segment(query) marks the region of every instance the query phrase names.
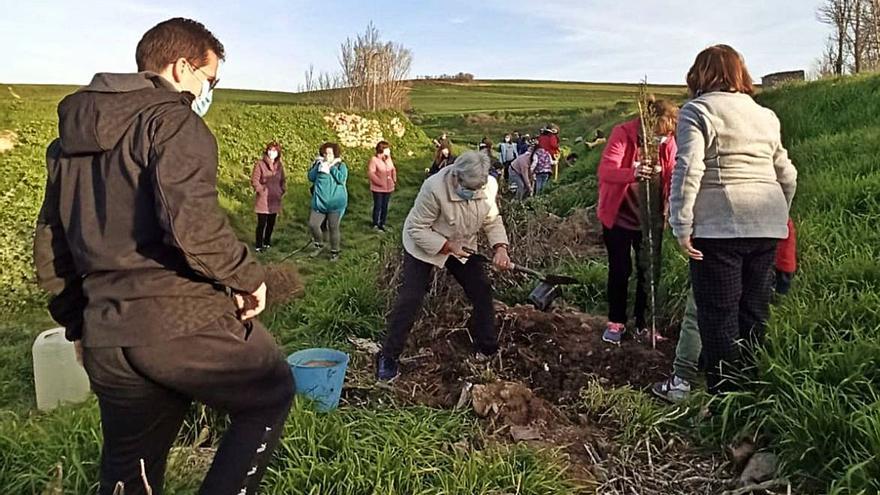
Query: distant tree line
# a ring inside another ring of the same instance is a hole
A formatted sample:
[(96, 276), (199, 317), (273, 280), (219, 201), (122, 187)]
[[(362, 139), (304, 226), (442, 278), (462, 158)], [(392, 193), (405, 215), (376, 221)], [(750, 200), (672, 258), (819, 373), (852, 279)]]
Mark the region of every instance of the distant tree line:
[(880, 0), (826, 0), (819, 8), (817, 13), (819, 20), (831, 27), (825, 51), (820, 58), (817, 65), (817, 71), (820, 76), (851, 74), (880, 70)]
[(458, 72), (460, 73), (449, 75), (451, 74), (444, 74), (433, 76), (420, 76), (419, 79), (426, 80), (444, 81), (464, 83), (470, 83), (474, 81), (474, 75), (470, 73), (462, 72)]

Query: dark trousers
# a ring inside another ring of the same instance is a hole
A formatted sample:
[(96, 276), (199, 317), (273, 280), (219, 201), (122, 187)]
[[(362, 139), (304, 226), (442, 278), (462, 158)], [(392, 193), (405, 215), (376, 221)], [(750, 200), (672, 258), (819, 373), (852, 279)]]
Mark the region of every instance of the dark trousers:
[[(609, 267), (607, 285), (607, 296), (609, 309), (608, 318), (610, 322), (627, 324), (627, 316), (629, 281), (635, 263), (637, 276), (636, 285), (634, 314), (638, 330), (646, 327), (646, 320), (645, 315), (648, 297), (646, 287), (646, 272), (638, 261), (639, 252), (642, 248), (642, 232), (626, 229), (616, 226), (611, 229), (603, 228), (603, 239), (608, 255)], [(636, 263), (633, 262), (633, 255), (636, 255)]]
[(229, 414), (231, 422), (221, 441), (212, 465), (198, 494), (223, 495), (255, 494), (283, 429), (294, 391), (293, 379), (289, 368), (271, 336), (259, 322), (244, 324), (231, 314), (225, 316), (197, 335), (186, 336), (150, 346), (127, 348), (85, 348), (84, 364), (99, 403), (104, 441), (100, 472), (99, 495), (112, 495), (117, 484), (123, 483), (125, 495), (139, 495), (147, 493), (142, 479), (140, 461), (144, 462), (147, 480), (154, 495), (162, 495), (167, 457), (193, 399)]
[[(434, 266), (424, 262), (405, 252), (404, 256), (402, 281), (395, 304), (389, 316), (386, 336), (383, 345), (383, 355), (393, 358), (399, 358), (405, 346), (411, 329), (419, 313), (428, 290)], [(470, 329), (476, 350), (488, 355), (494, 354), (498, 350), (492, 290), (482, 262), (472, 259), (463, 264), (454, 257), (448, 257), (445, 267), (462, 287), (467, 297), (473, 305), (473, 312), (470, 323)]]
[(257, 222), (255, 246), (259, 248), (269, 245), (271, 245), (271, 239), (273, 232), (277, 215), (278, 214), (263, 214), (257, 213)]
[(510, 165), (512, 164), (513, 160), (508, 160), (510, 161), (503, 162), (503, 177), (505, 180), (509, 180), (510, 176)]
[(703, 354), (707, 367), (707, 386), (710, 392), (716, 393), (733, 389), (731, 382), (722, 378), (739, 371), (750, 362), (752, 348), (763, 340), (765, 324), (768, 317), (773, 279), (770, 275), (778, 239), (739, 238), (735, 239), (694, 239), (694, 248), (704, 253), (703, 261), (690, 260), (690, 272), (696, 305), (698, 322), (703, 348)]
[(372, 218), (373, 226), (380, 227), (384, 227), (386, 222), (391, 193), (387, 193), (373, 192), (373, 209)]

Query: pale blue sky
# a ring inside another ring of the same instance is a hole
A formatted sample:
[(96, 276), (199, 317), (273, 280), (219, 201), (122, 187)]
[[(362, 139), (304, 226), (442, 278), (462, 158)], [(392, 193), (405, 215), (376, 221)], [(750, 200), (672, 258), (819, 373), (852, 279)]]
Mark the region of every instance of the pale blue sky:
[(320, 70), (336, 70), (338, 44), (373, 20), (386, 39), (402, 42), (414, 51), (413, 76), (466, 71), (483, 78), (552, 79), (564, 80), (634, 82), (646, 75), (652, 83), (681, 83), (698, 50), (721, 41), (740, 49), (756, 79), (766, 73), (800, 68), (809, 70), (822, 51), (827, 29), (816, 20), (815, 10), (820, 0), (443, 0), (406, 1), (372, 0), (313, 1), (295, 0), (205, 1), (137, 0), (0, 0), (0, 45), (5, 48), (0, 70), (0, 82), (85, 84), (96, 71), (135, 71), (134, 49), (143, 32), (164, 19), (180, 15), (200, 20), (220, 38), (227, 50), (227, 61), (221, 71), (222, 87), (294, 91), (303, 80), (303, 73), (311, 62)]

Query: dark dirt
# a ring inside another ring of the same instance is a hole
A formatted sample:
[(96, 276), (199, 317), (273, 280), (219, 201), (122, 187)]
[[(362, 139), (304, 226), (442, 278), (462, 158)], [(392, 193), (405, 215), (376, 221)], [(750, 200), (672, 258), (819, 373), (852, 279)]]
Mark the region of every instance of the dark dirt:
[(606, 320), (565, 308), (542, 312), (525, 305), (510, 307), (497, 302), (497, 325), (499, 333), (500, 358), (490, 367), (473, 363), (471, 340), (460, 310), (441, 313), (423, 320), (412, 332), (409, 346), (410, 353), (404, 355), (399, 386), (412, 397), (434, 407), (451, 407), (456, 405), (465, 382), (478, 383), (494, 380), (505, 380), (524, 384), (538, 396), (554, 406), (571, 406), (579, 400), (580, 391), (590, 380), (597, 379), (610, 386), (630, 385), (636, 388), (645, 388), (654, 381), (662, 379), (670, 370), (675, 344), (672, 340), (661, 342), (656, 350), (651, 349), (649, 341), (639, 342), (631, 338), (616, 346), (603, 342), (600, 337)]
[(270, 306), (282, 305), (302, 296), (304, 292), (304, 285), (297, 269), (295, 265), (291, 263), (274, 263), (265, 265), (267, 292), (267, 305)]

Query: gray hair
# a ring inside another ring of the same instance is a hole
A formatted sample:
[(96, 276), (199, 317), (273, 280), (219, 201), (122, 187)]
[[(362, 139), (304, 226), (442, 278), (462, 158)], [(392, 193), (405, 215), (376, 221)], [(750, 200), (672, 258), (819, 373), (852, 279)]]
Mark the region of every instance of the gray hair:
[(468, 151), (457, 157), (453, 165), (453, 172), (462, 186), (474, 190), (482, 188), (488, 181), (488, 177), (491, 164), (489, 156), (485, 152), (472, 151)]

